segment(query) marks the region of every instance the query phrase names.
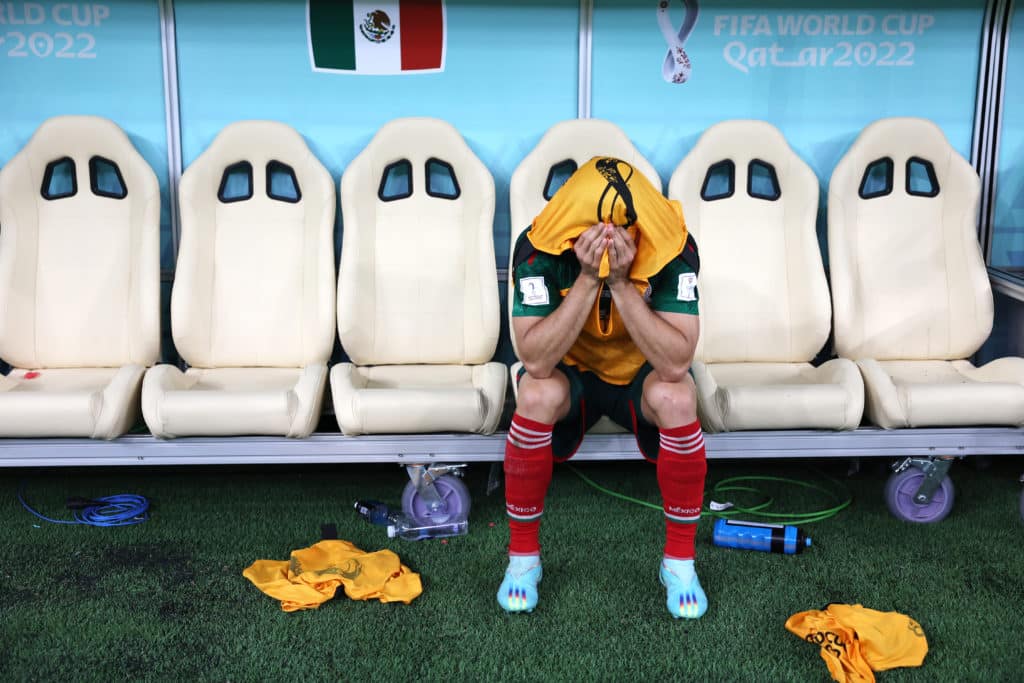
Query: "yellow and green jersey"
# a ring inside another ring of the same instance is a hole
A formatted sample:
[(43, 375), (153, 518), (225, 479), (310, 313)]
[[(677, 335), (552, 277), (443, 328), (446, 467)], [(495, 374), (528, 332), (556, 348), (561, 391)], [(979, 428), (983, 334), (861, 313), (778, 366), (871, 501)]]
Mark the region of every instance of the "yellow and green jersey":
[[(610, 289), (602, 282), (600, 292), (577, 340), (562, 362), (594, 373), (608, 384), (625, 385), (629, 383), (646, 360), (631, 338), (612, 300)], [(554, 255), (536, 250), (524, 231), (516, 243), (513, 261), (514, 296), (511, 303), (513, 317), (545, 317), (553, 312), (568, 293), (582, 270), (572, 248)], [(691, 235), (679, 254), (648, 279), (633, 281), (639, 292), (654, 311), (698, 315), (697, 273), (699, 269), (699, 259), (696, 245)]]

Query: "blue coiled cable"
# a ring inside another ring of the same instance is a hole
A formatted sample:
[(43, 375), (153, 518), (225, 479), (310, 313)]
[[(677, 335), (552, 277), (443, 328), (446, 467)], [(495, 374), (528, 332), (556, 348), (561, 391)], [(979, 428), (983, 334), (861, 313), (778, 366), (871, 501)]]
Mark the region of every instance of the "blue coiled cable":
[(143, 496), (132, 494), (121, 494), (91, 499), (74, 498), (68, 501), (68, 507), (74, 510), (73, 520), (60, 520), (47, 517), (33, 509), (26, 501), (23, 494), (24, 483), (18, 492), (18, 498), (23, 507), (29, 512), (40, 519), (54, 524), (83, 525), (102, 527), (128, 526), (142, 523), (148, 520), (149, 501)]

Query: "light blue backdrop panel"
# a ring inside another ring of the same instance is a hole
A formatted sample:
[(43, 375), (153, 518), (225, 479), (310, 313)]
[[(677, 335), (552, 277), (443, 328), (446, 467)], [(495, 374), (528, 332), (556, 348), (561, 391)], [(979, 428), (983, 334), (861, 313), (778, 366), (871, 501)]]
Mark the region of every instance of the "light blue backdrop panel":
[[(619, 123), (658, 170), (667, 186), (671, 173), (707, 127), (734, 117), (764, 119), (779, 127), (799, 155), (816, 170), (824, 191), (834, 166), (862, 128), (875, 119), (891, 116), (929, 117), (943, 128), (954, 147), (969, 157), (972, 134), (984, 1), (913, 0), (899, 4), (900, 9), (881, 9), (878, 3), (864, 9), (850, 9), (851, 3), (782, 0), (772, 3), (700, 0), (697, 23), (683, 45), (692, 65), (685, 83), (667, 83), (661, 72), (669, 45), (658, 26), (658, 0), (595, 0), (593, 44), (593, 115)], [(676, 36), (684, 20), (683, 1), (668, 2), (671, 25)]]
[(43, 121), (53, 116), (73, 114), (94, 115), (109, 118), (121, 127), (156, 173), (161, 185), (161, 248), (163, 268), (172, 268), (167, 171), (167, 150), (159, 8), (156, 1), (110, 0), (100, 3), (0, 2), (0, 90), (4, 97), (4, 109), (0, 124), (0, 164), (5, 163), (20, 150)]
[(222, 126), (241, 119), (275, 119), (290, 124), (300, 132), (337, 181), (348, 163), (363, 149), (380, 126), (396, 117), (435, 116), (453, 124), (496, 178), (495, 238), (498, 267), (506, 266), (509, 233), (508, 184), (513, 170), (552, 124), (577, 115), (578, 0), (538, 0), (496, 4), (457, 0), (446, 1), (447, 35), (444, 72), (379, 76), (312, 72), (307, 44), (306, 3), (298, 0), (252, 3), (244, 2), (179, 0), (176, 4), (184, 163), (190, 163), (208, 146)]
[(1012, 22), (1004, 83), (1005, 87), (1002, 114), (1002, 125), (999, 151), (993, 238), (990, 257), (992, 266), (1020, 273), (1024, 271), (1024, 86), (1024, 10), (1018, 4)]

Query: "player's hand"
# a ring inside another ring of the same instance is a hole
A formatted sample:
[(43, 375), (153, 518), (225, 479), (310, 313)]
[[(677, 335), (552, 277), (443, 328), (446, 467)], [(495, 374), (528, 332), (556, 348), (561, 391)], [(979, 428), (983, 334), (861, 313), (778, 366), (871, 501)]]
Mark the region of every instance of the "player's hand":
[(637, 250), (636, 245), (627, 230), (612, 226), (608, 248), (610, 268), (608, 283), (612, 284), (623, 281), (628, 281), (631, 267), (636, 255)]
[(601, 261), (608, 248), (610, 240), (606, 234), (606, 224), (597, 224), (583, 232), (577, 239), (573, 248), (581, 267), (582, 274), (598, 279)]

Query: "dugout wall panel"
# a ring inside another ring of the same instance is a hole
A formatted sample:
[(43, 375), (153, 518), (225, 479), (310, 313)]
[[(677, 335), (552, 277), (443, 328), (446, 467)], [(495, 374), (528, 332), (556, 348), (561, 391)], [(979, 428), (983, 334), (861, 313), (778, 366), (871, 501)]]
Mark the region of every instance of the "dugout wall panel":
[[(674, 0), (667, 3), (667, 19), (656, 2), (644, 0), (593, 0), (593, 116), (617, 122), (664, 177), (668, 177), (707, 127), (727, 119), (763, 119), (779, 128), (797, 153), (816, 171), (822, 188), (818, 224), (819, 238), (824, 242), (825, 191), (832, 169), (863, 127), (880, 117), (913, 116), (935, 120), (959, 152), (970, 157), (985, 0), (913, 0), (899, 5), (899, 9), (834, 1), (778, 0), (768, 5), (734, 0)], [(665, 67), (669, 49), (685, 51), (687, 66), (673, 67), (686, 80), (671, 83), (672, 69)]]

